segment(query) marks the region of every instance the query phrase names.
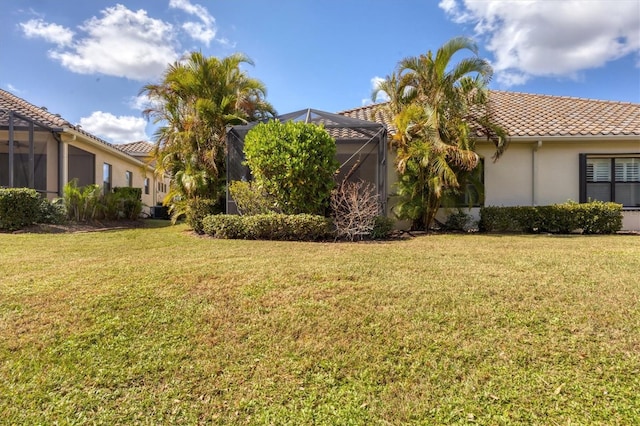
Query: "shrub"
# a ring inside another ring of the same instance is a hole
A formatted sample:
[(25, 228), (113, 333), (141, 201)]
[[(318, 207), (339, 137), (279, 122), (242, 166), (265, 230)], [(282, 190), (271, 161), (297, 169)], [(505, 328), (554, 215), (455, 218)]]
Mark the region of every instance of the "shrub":
[(187, 225), (198, 234), (204, 234), (203, 224), (202, 222), (204, 218), (210, 215), (214, 215), (220, 213), (220, 208), (218, 200), (202, 198), (195, 198), (187, 200), (187, 208), (185, 214)]
[(345, 238), (352, 241), (356, 239), (362, 239), (370, 236), (374, 228), (376, 219), (380, 211), (379, 197), (373, 184), (362, 181), (355, 182), (345, 181), (337, 188), (332, 191), (331, 198), (331, 215), (333, 219), (338, 238)]
[(309, 123), (272, 121), (267, 123), (260, 123), (246, 134), (244, 148), (246, 163), (250, 167), (256, 186), (273, 198), (278, 209), (287, 214), (307, 213), (312, 214), (324, 214), (329, 202), (330, 193), (334, 185), (334, 175), (339, 165), (335, 159), (336, 153), (336, 142), (322, 127)]
[(466, 231), (467, 227), (471, 221), (471, 216), (463, 211), (459, 210), (455, 213), (453, 213), (448, 216), (446, 221), (443, 226), (444, 229), (448, 231)]
[(67, 213), (64, 202), (63, 198), (57, 198), (52, 201), (42, 198), (40, 206), (40, 215), (39, 222), (47, 224), (60, 224), (65, 222), (67, 217)]
[(286, 222), (287, 215), (279, 214), (259, 214), (261, 215), (243, 216), (243, 225), (245, 232), (243, 238), (248, 239), (281, 240), (288, 240), (289, 232), (287, 221)]
[(539, 232), (562, 233), (581, 232), (587, 234), (602, 234), (618, 232), (622, 227), (622, 208), (620, 204), (598, 201), (580, 204), (572, 202), (547, 206), (489, 207), (480, 208), (480, 230), (484, 232)]
[(141, 199), (141, 189), (129, 187), (116, 187), (113, 191), (102, 196), (100, 200), (100, 204), (102, 212), (102, 216), (106, 219), (111, 220), (118, 220), (122, 219), (131, 220), (137, 220), (142, 212), (143, 206)]
[(63, 191), (63, 197), (68, 219), (79, 221), (95, 220), (102, 213), (101, 210), (104, 210), (101, 205), (100, 195), (101, 191), (100, 186), (93, 184), (82, 187), (77, 187), (77, 179), (73, 179), (64, 186)]
[(385, 239), (390, 236), (394, 226), (394, 220), (386, 216), (377, 216), (374, 221), (374, 225), (370, 235), (371, 239)]
[(235, 202), (240, 215), (249, 215), (266, 214), (275, 210), (274, 201), (270, 196), (257, 188), (258, 187), (250, 182), (242, 181), (233, 181), (229, 186), (229, 192), (231, 197)]
[(38, 193), (34, 189), (20, 188), (8, 188), (6, 189), (0, 189), (0, 229), (12, 231), (20, 229), (38, 222), (41, 217), (41, 199)]
[(120, 210), (118, 216), (121, 218), (129, 220), (138, 220), (143, 208), (142, 199), (142, 188), (126, 187), (118, 187), (114, 189), (114, 193), (120, 200)]
[(287, 215), (285, 221), (288, 233), (286, 240), (314, 241), (323, 240), (333, 236), (333, 225), (331, 220), (323, 216), (307, 214), (300, 214), (296, 215)]
[(246, 233), (244, 227), (243, 217), (235, 215), (207, 215), (202, 220), (202, 225), (203, 233), (216, 238), (227, 239), (245, 238)]
[(216, 238), (236, 239), (258, 239), (279, 240), (314, 241), (329, 238), (332, 234), (332, 225), (330, 220), (322, 216), (305, 214), (295, 215), (272, 214), (249, 216), (225, 215), (209, 215), (202, 220), (203, 233)]

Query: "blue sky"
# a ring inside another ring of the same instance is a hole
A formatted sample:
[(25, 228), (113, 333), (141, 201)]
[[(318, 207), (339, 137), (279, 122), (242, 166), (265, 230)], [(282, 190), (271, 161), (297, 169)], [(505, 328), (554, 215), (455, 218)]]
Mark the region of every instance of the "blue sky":
[(476, 39), (482, 56), (491, 62), (496, 73), (490, 87), (494, 89), (640, 103), (640, 0), (281, 0), (277, 1), (219, 0), (85, 0), (5, 0), (0, 18), (0, 87), (52, 112), (115, 144), (152, 138), (154, 126), (142, 118), (138, 94), (143, 85), (158, 81), (167, 64), (177, 60), (188, 51), (199, 50), (206, 55), (225, 56), (238, 51), (246, 54), (256, 63), (246, 71), (266, 84), (269, 100), (281, 114), (309, 107), (332, 112), (358, 107), (369, 101), (375, 80), (391, 73), (400, 59), (436, 49), (451, 37), (462, 35)]

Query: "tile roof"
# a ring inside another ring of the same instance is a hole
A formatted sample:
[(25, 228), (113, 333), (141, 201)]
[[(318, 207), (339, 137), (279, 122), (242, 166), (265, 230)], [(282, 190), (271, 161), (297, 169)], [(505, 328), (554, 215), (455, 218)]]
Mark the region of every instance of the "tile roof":
[[(539, 137), (562, 136), (566, 137), (585, 136), (638, 136), (640, 141), (640, 104), (624, 102), (605, 101), (571, 97), (544, 95), (491, 90), (489, 96), (488, 107), (493, 120), (504, 128), (511, 137)], [(392, 116), (377, 104), (344, 111), (338, 113), (350, 117), (379, 122), (387, 125), (390, 131), (395, 131), (391, 125)], [(477, 134), (481, 136), (479, 129)]]
[[(58, 114), (52, 114), (44, 107), (38, 107), (4, 90), (0, 89), (0, 111), (12, 111), (28, 118), (48, 127), (52, 128), (75, 127), (70, 123)], [(4, 126), (6, 120), (8, 124), (8, 118), (2, 115), (0, 119), (0, 124)]]
[(154, 148), (154, 144), (146, 141), (138, 141), (134, 142), (115, 145), (115, 147), (122, 151), (131, 155), (137, 156), (150, 154)]
[(86, 136), (91, 139), (107, 146), (118, 150), (135, 158), (134, 153), (138, 152), (143, 153), (142, 149), (145, 149), (143, 144), (149, 144), (146, 142), (135, 142), (131, 144), (126, 144), (123, 146), (132, 145), (136, 146), (130, 150), (122, 149), (120, 145), (112, 144), (84, 130), (78, 125), (74, 125), (57, 114), (50, 113), (45, 107), (38, 107), (17, 96), (0, 88), (0, 127), (8, 127), (8, 112), (11, 111), (36, 122), (49, 128), (59, 130), (65, 128), (72, 129)]

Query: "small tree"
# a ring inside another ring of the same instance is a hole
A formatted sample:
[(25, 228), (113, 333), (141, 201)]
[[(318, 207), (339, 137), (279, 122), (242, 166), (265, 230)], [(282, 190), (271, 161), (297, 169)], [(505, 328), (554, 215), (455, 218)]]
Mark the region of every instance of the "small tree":
[(272, 121), (259, 124), (246, 134), (244, 148), (246, 163), (250, 168), (257, 187), (275, 200), (277, 209), (287, 214), (298, 214), (303, 213), (324, 215), (328, 206), (331, 192), (334, 185), (334, 176), (339, 166), (336, 160), (336, 142), (322, 127), (309, 123)]

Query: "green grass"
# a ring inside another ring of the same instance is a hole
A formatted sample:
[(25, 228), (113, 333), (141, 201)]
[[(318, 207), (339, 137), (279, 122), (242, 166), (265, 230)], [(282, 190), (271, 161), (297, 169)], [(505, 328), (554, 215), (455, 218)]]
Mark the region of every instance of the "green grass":
[(214, 240), (195, 237), (180, 226), (80, 234), (0, 234), (0, 424), (349, 424), (366, 425), (427, 424), (638, 424), (640, 420), (640, 239), (636, 236), (581, 237), (466, 235), (436, 235), (383, 243), (304, 243)]

